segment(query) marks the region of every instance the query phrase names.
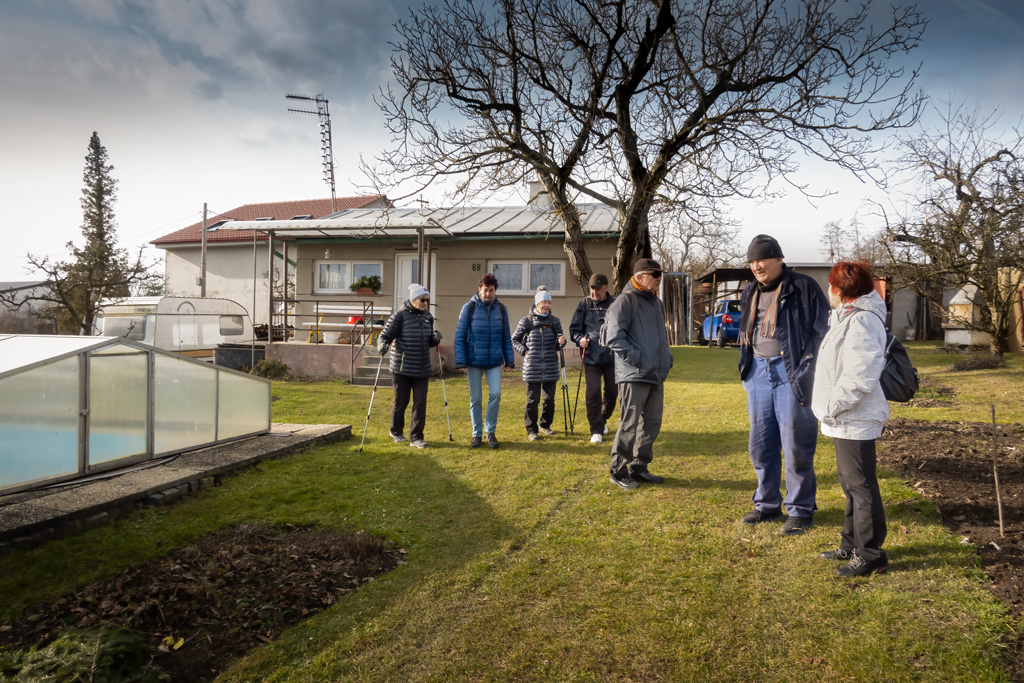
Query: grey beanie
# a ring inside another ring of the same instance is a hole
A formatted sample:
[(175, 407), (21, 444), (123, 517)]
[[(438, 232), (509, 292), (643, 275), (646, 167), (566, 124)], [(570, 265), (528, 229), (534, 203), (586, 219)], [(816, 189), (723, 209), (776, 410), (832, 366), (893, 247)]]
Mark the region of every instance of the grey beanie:
[(747, 249), (747, 262), (758, 260), (777, 258), (783, 258), (784, 256), (778, 241), (769, 235), (761, 234), (754, 237)]
[(409, 285), (409, 289), (410, 293), (409, 298), (410, 301), (414, 301), (424, 296), (429, 296), (428, 290), (423, 286), (419, 284), (414, 283)]
[(542, 301), (551, 301), (552, 297), (550, 293), (546, 287), (542, 285), (538, 289), (535, 296), (535, 304), (538, 304)]

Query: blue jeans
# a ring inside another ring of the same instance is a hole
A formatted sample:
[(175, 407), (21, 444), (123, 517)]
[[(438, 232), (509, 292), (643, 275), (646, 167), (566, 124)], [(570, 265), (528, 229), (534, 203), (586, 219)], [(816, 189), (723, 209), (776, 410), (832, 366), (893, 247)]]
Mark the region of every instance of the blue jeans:
[(782, 455), (785, 459), (787, 491), (784, 507), (790, 516), (813, 517), (815, 508), (816, 482), (813, 464), (818, 428), (817, 421), (809, 406), (801, 406), (792, 393), (782, 357), (770, 358), (754, 358), (754, 365), (750, 377), (742, 383), (748, 394), (748, 411), (750, 423), (749, 453), (758, 481), (758, 486), (753, 496), (754, 508), (769, 513), (779, 511), (784, 503), (780, 492)]
[[(470, 393), (470, 409), (473, 436), (481, 436), (483, 432), (495, 434), (501, 394), (501, 386), (502, 366), (499, 365), (487, 368), (470, 366), (466, 368)], [(486, 419), (482, 421), (482, 379), (486, 375), (489, 393), (486, 414)]]

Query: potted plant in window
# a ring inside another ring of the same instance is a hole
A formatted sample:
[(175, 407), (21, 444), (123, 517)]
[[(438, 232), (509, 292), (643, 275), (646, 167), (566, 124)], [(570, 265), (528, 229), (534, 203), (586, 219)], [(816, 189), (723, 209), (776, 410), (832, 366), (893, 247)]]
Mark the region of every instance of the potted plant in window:
[(354, 281), (350, 287), (351, 291), (358, 294), (375, 294), (381, 289), (382, 283), (380, 277), (376, 275), (363, 276)]

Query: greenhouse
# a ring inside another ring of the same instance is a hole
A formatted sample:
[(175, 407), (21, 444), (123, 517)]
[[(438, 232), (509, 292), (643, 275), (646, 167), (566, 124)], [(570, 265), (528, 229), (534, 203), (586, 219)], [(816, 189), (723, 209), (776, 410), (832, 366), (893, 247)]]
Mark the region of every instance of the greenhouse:
[(268, 432), (270, 428), (270, 381), (191, 359), (117, 337), (0, 335), (0, 494), (73, 479), (139, 462)]

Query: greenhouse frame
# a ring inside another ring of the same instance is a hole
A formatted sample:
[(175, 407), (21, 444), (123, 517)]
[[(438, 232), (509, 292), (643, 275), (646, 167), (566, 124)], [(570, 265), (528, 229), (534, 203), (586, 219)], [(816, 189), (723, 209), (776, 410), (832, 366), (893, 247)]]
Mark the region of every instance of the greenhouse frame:
[(0, 495), (72, 480), (136, 463), (269, 432), (271, 424), (271, 381), (117, 337), (26, 335), (0, 335)]

